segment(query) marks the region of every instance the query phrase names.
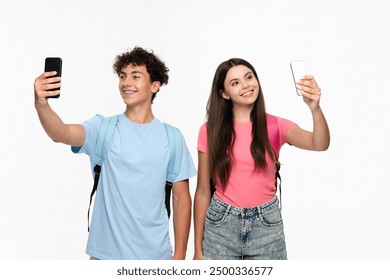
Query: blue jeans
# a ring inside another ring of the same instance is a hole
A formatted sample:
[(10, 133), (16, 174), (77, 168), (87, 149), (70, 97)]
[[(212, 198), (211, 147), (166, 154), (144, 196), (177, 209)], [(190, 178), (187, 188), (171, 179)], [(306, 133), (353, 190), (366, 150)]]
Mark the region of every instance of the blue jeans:
[(251, 208), (240, 208), (234, 207), (223, 202), (214, 196), (207, 211), (205, 222), (205, 227), (203, 245), (203, 259), (228, 260), (241, 260), (239, 259), (254, 260), (268, 259), (275, 260), (283, 260), (287, 259), (285, 239), (281, 214), (278, 204), (278, 198), (276, 197), (271, 201), (259, 206)]

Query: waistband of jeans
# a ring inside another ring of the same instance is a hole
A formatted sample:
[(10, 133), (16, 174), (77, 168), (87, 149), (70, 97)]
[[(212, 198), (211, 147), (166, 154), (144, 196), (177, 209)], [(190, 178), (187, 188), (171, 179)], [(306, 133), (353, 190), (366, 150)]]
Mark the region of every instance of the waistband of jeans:
[(224, 202), (218, 198), (214, 195), (211, 202), (219, 206), (220, 207), (227, 209), (231, 214), (240, 215), (245, 215), (249, 216), (263, 213), (268, 209), (272, 208), (279, 205), (279, 200), (277, 196), (276, 196), (270, 201), (255, 207), (245, 208), (239, 208), (228, 204)]

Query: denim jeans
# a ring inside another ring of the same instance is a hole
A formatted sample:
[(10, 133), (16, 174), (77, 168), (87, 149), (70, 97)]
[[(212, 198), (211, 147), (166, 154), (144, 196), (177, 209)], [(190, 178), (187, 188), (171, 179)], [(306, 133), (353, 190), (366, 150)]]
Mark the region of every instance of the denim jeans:
[(230, 260), (237, 260), (241, 259), (254, 260), (268, 259), (275, 260), (287, 260), (287, 256), (283, 224), (277, 196), (271, 201), (259, 206), (251, 208), (240, 208), (234, 207), (223, 202), (214, 196), (208, 208), (206, 216), (203, 246), (203, 259)]

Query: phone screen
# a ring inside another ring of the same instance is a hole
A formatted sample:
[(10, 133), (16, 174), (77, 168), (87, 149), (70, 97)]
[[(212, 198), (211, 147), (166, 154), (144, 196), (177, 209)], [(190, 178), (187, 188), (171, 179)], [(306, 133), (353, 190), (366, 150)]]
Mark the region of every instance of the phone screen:
[[(61, 77), (62, 73), (62, 59), (58, 57), (47, 57), (45, 60), (45, 67), (44, 71), (47, 72), (51, 71), (55, 71), (58, 73), (54, 76), (57, 77)], [(47, 98), (57, 98), (60, 96), (59, 94), (54, 96), (50, 96)], [(51, 91), (58, 90), (61, 88), (54, 88), (56, 89), (51, 89)]]
[(307, 71), (306, 69), (305, 62), (303, 61), (291, 61), (290, 64), (292, 74), (296, 90), (297, 94), (301, 96), (302, 95), (297, 87), (296, 83), (299, 82), (300, 79), (304, 77), (303, 76), (307, 75)]

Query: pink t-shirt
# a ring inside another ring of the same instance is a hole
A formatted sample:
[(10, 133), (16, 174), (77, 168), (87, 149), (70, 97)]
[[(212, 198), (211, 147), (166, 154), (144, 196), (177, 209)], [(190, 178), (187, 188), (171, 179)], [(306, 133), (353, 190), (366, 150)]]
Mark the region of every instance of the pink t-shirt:
[[(275, 166), (268, 154), (266, 156), (268, 170), (259, 170), (254, 171), (254, 161), (251, 154), (250, 149), (252, 138), (252, 122), (249, 123), (234, 123), (234, 127), (236, 135), (236, 140), (233, 149), (235, 159), (233, 163), (229, 181), (224, 192), (218, 179), (216, 183), (216, 190), (215, 195), (221, 200), (230, 205), (241, 208), (248, 208), (258, 206), (267, 202), (273, 199), (276, 191), (275, 184)], [(276, 117), (279, 130), (279, 142), (278, 153), (282, 145), (286, 143), (286, 134), (288, 129), (295, 124), (287, 119)], [(204, 123), (201, 127), (199, 132), (197, 149), (201, 152), (208, 154), (207, 133), (207, 123)], [(266, 124), (270, 127), (269, 117)], [(271, 143), (276, 142), (270, 139)]]

